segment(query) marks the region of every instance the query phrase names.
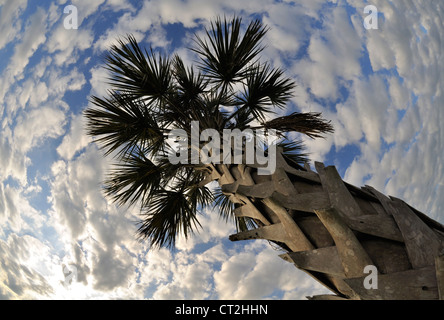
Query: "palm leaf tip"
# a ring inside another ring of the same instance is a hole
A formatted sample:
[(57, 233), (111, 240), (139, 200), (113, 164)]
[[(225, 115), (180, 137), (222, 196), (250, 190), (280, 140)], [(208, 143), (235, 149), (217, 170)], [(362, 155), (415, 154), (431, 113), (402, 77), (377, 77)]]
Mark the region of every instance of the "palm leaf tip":
[(156, 189), (144, 203), (143, 209), (145, 213), (143, 214), (144, 218), (140, 223), (138, 233), (140, 240), (147, 240), (151, 243), (152, 247), (166, 247), (170, 248), (174, 247), (179, 234), (187, 239), (189, 235), (194, 233), (201, 225), (198, 219), (198, 215), (201, 209), (214, 202), (214, 197), (210, 190), (204, 186), (199, 186), (202, 177), (200, 172), (196, 172), (189, 168), (180, 173), (176, 172), (174, 176), (174, 184), (170, 184), (168, 187)]
[(139, 148), (149, 151), (158, 152), (163, 150), (165, 146), (164, 128), (159, 127), (156, 120), (142, 102), (130, 99), (125, 95), (114, 92), (110, 92), (109, 97), (104, 99), (92, 96), (91, 102), (95, 107), (90, 107), (83, 112), (87, 120), (86, 130), (87, 134), (96, 138), (96, 141), (102, 149), (106, 150), (104, 155), (108, 155), (117, 150), (119, 155), (123, 155)]
[(263, 124), (262, 127), (269, 130), (272, 129), (283, 132), (299, 132), (304, 134), (312, 138), (324, 138), (324, 134), (330, 133), (334, 133), (334, 128), (331, 124), (331, 121), (323, 119), (320, 112), (315, 112), (301, 113), (295, 112), (289, 115), (273, 119)]
[(304, 143), (300, 140), (295, 140), (293, 141), (283, 141), (278, 143), (277, 146), (282, 149), (282, 153), (284, 157), (288, 160), (290, 160), (294, 163), (298, 165), (304, 165), (304, 163), (309, 162), (309, 154), (304, 152), (305, 148)]
[(105, 188), (105, 194), (108, 196), (118, 204), (121, 205), (127, 204), (132, 205), (140, 200), (142, 204), (147, 202), (150, 197), (157, 192), (162, 182), (162, 167), (149, 160), (140, 150), (138, 153), (132, 153), (124, 156), (115, 168), (110, 173), (108, 177), (104, 182)]
[(201, 56), (201, 61), (200, 68), (214, 81), (224, 85), (228, 85), (245, 77), (250, 71), (248, 66), (254, 64), (258, 55), (263, 49), (261, 45), (261, 41), (268, 29), (262, 25), (261, 20), (256, 20), (251, 22), (244, 33), (241, 35), (241, 18), (233, 18), (230, 22), (225, 18), (223, 21), (220, 17), (211, 23), (211, 30), (206, 30), (207, 40), (203, 40), (196, 34), (196, 41), (197, 47), (191, 49)]
[(198, 202), (203, 200), (201, 198), (207, 196), (197, 192), (192, 195), (187, 194), (180, 191), (167, 190), (163, 189), (154, 195), (145, 208), (146, 212), (143, 214), (144, 218), (139, 224), (138, 235), (140, 240), (148, 240), (152, 247), (160, 248), (162, 247), (173, 248), (180, 234), (186, 239), (201, 225), (197, 217), (198, 209), (197, 211)]
[(112, 45), (108, 54), (105, 59), (106, 63), (105, 68), (112, 74), (108, 79), (111, 86), (118, 90), (126, 92), (134, 98), (142, 98), (149, 101), (160, 101), (172, 90), (172, 84), (171, 63), (170, 59), (159, 54), (156, 55), (152, 49), (149, 51), (141, 49), (136, 39), (132, 35), (128, 35), (125, 39), (119, 39), (117, 44)]

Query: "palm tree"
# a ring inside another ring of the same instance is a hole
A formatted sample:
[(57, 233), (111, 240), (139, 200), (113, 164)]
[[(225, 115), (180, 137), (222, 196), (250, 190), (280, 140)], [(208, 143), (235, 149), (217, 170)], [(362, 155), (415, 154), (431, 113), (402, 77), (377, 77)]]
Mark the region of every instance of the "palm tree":
[[(85, 110), (88, 134), (94, 137), (106, 154), (115, 156), (116, 163), (104, 182), (106, 195), (120, 205), (127, 204), (140, 206), (142, 216), (137, 235), (155, 247), (173, 247), (178, 235), (188, 236), (199, 226), (198, 211), (209, 205), (217, 204), (222, 218), (235, 220), (238, 234), (230, 236), (230, 240), (266, 239), (277, 244), (286, 252), (282, 257), (308, 273), (336, 294), (320, 298), (395, 298), (400, 289), (378, 290), (363, 289), (365, 266), (375, 266), (385, 283), (393, 283), (383, 276), (390, 274), (406, 279), (401, 273), (426, 268), (428, 283), (417, 281), (429, 299), (438, 297), (438, 278), (429, 268), (444, 264), (438, 256), (444, 241), (444, 227), (397, 199), (391, 200), (370, 187), (357, 188), (342, 181), (334, 168), (316, 163), (317, 173), (310, 170), (302, 141), (288, 139), (290, 133), (297, 132), (315, 139), (333, 131), (333, 126), (318, 113), (294, 113), (284, 116), (276, 116), (278, 110), (282, 110), (289, 104), (295, 84), (282, 70), (260, 60), (259, 55), (263, 49), (262, 42), (268, 29), (258, 20), (253, 20), (242, 32), (242, 20), (236, 17), (230, 20), (217, 18), (206, 31), (205, 38), (196, 35), (194, 47), (190, 49), (200, 57), (197, 66), (187, 66), (179, 56), (168, 57), (150, 50), (142, 50), (133, 36), (129, 35), (112, 46), (106, 58), (106, 67), (110, 72), (108, 97), (91, 97), (92, 106)], [(270, 156), (275, 145), (277, 169), (267, 174), (260, 174), (263, 163), (245, 161), (248, 152), (246, 140), (240, 142), (242, 162), (233, 164), (222, 161), (189, 161), (195, 151), (199, 155), (208, 141), (199, 141), (197, 146), (185, 144), (186, 149), (176, 150), (177, 138), (174, 133), (181, 129), (185, 142), (193, 139), (193, 123), (199, 123), (198, 135), (210, 128), (222, 134), (226, 130), (250, 130), (255, 140), (254, 150)], [(270, 144), (256, 132), (276, 131), (280, 139)], [(185, 155), (184, 161), (169, 161), (179, 153)], [(411, 229), (398, 212), (407, 212)], [(207, 186), (212, 180), (219, 183), (214, 189)], [(429, 249), (419, 254), (426, 242)], [(411, 240), (419, 229), (421, 236)]]

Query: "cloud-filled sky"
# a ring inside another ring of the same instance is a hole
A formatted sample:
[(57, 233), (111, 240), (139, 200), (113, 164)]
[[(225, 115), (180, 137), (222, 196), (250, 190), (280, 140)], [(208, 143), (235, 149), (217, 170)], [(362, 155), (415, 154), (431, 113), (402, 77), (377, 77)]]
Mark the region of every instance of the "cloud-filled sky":
[[(236, 231), (233, 225), (219, 219), (216, 207), (201, 213), (202, 229), (187, 241), (180, 239), (175, 250), (149, 250), (147, 244), (136, 241), (138, 209), (117, 207), (103, 196), (100, 184), (110, 162), (85, 133), (82, 112), (88, 105), (89, 96), (106, 93), (106, 72), (102, 69), (104, 53), (117, 37), (132, 33), (142, 45), (169, 54), (177, 52), (190, 64), (195, 58), (188, 49), (195, 33), (200, 33), (216, 15), (241, 15), (245, 23), (258, 17), (271, 28), (266, 37), (263, 58), (284, 69), (297, 83), (295, 96), (286, 111), (321, 111), (335, 126), (335, 133), (324, 140), (306, 141), (312, 159), (336, 167), (345, 180), (357, 186), (371, 185), (383, 192), (403, 199), (436, 220), (444, 223), (444, 131), (441, 126), (444, 121), (444, 58), (444, 3), (440, 0), (328, 0), (297, 0), (293, 1), (249, 0), (208, 1), (204, 0), (87, 0), (59, 1), (0, 0), (0, 299), (299, 299), (328, 292), (314, 280), (277, 256), (281, 253), (264, 241), (230, 243), (228, 236)], [(366, 29), (364, 7), (373, 4), (378, 10), (378, 29)], [(78, 29), (66, 29), (64, 23), (70, 13), (63, 13), (67, 5), (74, 5), (77, 10)], [(70, 281), (65, 278), (64, 269), (77, 270), (77, 277)]]

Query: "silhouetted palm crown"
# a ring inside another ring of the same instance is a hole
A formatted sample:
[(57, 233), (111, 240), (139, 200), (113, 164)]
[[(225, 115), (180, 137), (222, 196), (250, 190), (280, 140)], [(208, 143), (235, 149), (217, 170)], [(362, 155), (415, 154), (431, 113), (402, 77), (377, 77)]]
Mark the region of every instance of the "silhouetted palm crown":
[[(259, 60), (259, 54), (263, 49), (261, 43), (267, 31), (259, 20), (252, 21), (242, 33), (241, 19), (235, 17), (230, 21), (217, 18), (202, 38), (196, 35), (194, 51), (200, 59), (196, 67), (187, 67), (179, 56), (167, 57), (150, 50), (142, 50), (133, 36), (118, 40), (117, 44), (112, 46), (106, 58), (106, 68), (110, 73), (109, 83), (111, 87), (106, 98), (92, 97), (91, 101), (94, 106), (87, 108), (84, 113), (87, 118), (87, 131), (105, 151), (105, 155), (113, 154), (118, 160), (104, 182), (106, 194), (119, 204), (140, 204), (143, 217), (138, 231), (141, 238), (148, 239), (153, 246), (174, 246), (177, 235), (182, 233), (186, 237), (198, 224), (198, 211), (211, 204), (219, 205), (220, 214), (225, 218), (232, 217), (233, 206), (221, 192), (220, 188), (212, 191), (202, 182), (208, 173), (201, 164), (172, 164), (168, 159), (168, 152), (173, 152), (167, 133), (176, 128), (182, 129), (190, 135), (191, 121), (199, 121), (200, 131), (211, 128), (219, 131), (236, 128), (242, 130), (250, 128), (276, 129), (283, 139), (278, 144), (283, 150), (284, 155), (295, 163), (302, 163), (307, 160), (300, 141), (287, 141), (285, 133), (294, 131), (304, 133), (313, 139), (333, 130), (331, 125), (320, 117), (319, 113), (293, 113), (289, 115), (272, 119), (275, 110), (285, 108), (291, 98), (295, 84), (290, 78), (286, 78), (283, 71)], [(248, 218), (238, 218), (237, 225), (240, 229), (247, 229)]]

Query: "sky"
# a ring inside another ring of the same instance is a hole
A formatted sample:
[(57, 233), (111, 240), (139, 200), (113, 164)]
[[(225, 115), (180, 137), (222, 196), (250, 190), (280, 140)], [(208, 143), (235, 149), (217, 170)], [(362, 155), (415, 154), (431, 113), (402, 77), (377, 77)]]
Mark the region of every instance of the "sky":
[[(357, 186), (370, 185), (385, 193), (401, 199), (444, 224), (444, 114), (443, 56), (444, 4), (443, 0), (298, 0), (294, 1), (248, 0), (155, 0), (147, 1), (113, 0), (42, 1), (19, 0), (0, 0), (0, 299), (299, 299), (329, 292), (314, 280), (277, 256), (282, 253), (265, 241), (230, 242), (227, 237), (236, 231), (234, 225), (219, 219), (216, 207), (200, 213), (201, 230), (188, 239), (179, 238), (175, 250), (154, 250), (136, 239), (138, 208), (117, 207), (102, 195), (101, 182), (112, 160), (105, 158), (94, 142), (85, 133), (82, 112), (88, 105), (90, 95), (104, 95), (107, 89), (103, 57), (109, 47), (118, 37), (132, 33), (142, 45), (167, 54), (178, 53), (190, 65), (197, 59), (188, 49), (195, 33), (200, 34), (216, 16), (241, 16), (245, 24), (257, 17), (269, 26), (262, 58), (283, 69), (297, 84), (294, 97), (285, 112), (320, 111), (335, 126), (335, 133), (322, 140), (306, 140), (306, 147), (313, 160), (336, 166), (344, 180)], [(377, 28), (367, 28), (363, 25), (370, 13), (363, 13), (368, 4), (377, 8)], [(69, 28), (73, 11), (64, 11), (69, 4), (77, 10), (77, 29)]]

